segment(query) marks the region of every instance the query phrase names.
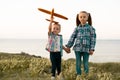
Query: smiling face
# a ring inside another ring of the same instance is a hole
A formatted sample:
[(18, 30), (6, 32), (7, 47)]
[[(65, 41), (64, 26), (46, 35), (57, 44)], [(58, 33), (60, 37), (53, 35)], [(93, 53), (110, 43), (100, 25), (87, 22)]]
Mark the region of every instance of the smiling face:
[(86, 23), (88, 19), (88, 13), (84, 12), (80, 12), (78, 18), (81, 23), (81, 25), (87, 24)]
[(60, 25), (58, 24), (53, 24), (52, 27), (52, 32), (57, 35), (60, 31), (61, 29), (60, 30)]

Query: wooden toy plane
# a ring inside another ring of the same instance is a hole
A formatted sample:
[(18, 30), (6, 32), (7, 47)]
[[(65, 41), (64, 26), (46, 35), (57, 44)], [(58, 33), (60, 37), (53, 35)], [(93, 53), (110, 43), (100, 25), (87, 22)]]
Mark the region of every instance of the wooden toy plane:
[[(56, 13), (54, 13), (54, 9), (53, 7), (52, 11), (46, 10), (47, 9), (38, 8), (38, 10), (51, 15), (51, 17), (55, 16), (63, 19), (68, 20), (68, 18), (60, 14)], [(59, 23), (57, 21), (53, 21), (55, 23)], [(45, 20), (49, 21), (51, 20), (47, 19)]]

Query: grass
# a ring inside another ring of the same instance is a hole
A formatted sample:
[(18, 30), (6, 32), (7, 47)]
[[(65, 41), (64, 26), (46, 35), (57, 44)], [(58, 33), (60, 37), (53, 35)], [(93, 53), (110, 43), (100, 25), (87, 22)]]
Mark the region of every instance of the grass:
[[(49, 60), (50, 59), (39, 57), (41, 56), (30, 55), (23, 52), (14, 54), (10, 53), (2, 53), (1, 51), (0, 56), (0, 80), (50, 80), (51, 64)], [(82, 79), (83, 80), (120, 80), (120, 63), (111, 62), (107, 63), (92, 63), (91, 61), (89, 65), (90, 71), (88, 76), (85, 76), (83, 73), (81, 77)], [(67, 60), (62, 60), (62, 72), (65, 79), (66, 80), (75, 80), (76, 76), (75, 65), (75, 59), (69, 59)], [(83, 68), (82, 69), (83, 71)]]

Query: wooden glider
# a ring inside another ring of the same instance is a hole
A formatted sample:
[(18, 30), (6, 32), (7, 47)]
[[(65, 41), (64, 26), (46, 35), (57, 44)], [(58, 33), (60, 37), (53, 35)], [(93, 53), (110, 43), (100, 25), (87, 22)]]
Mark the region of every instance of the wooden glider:
[[(47, 10), (40, 8), (38, 8), (38, 10), (51, 15), (51, 17), (55, 16), (63, 19), (68, 20), (68, 18), (60, 14), (56, 13), (54, 13), (54, 9), (53, 7), (52, 11)], [(53, 22), (58, 23), (57, 21), (53, 21)], [(51, 20), (47, 19), (45, 20), (49, 21)]]

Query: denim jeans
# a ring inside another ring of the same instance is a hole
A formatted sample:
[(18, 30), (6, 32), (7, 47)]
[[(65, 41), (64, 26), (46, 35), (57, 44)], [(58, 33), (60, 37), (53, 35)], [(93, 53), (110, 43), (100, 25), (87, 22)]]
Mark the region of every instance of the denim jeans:
[(61, 52), (50, 52), (50, 58), (52, 65), (52, 69), (51, 73), (52, 71), (52, 76), (56, 76), (55, 75), (57, 69), (57, 74), (59, 75), (61, 71)]
[(89, 53), (85, 52), (83, 52), (75, 51), (76, 59), (76, 69), (77, 75), (81, 75), (82, 71), (81, 72), (81, 67), (82, 61), (81, 60), (83, 56), (83, 60), (84, 72), (87, 74), (89, 71), (89, 62), (88, 64), (89, 58)]

